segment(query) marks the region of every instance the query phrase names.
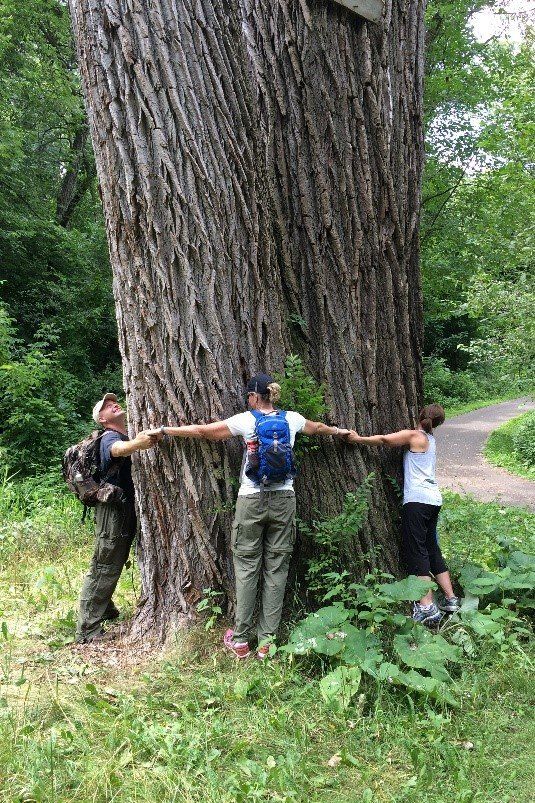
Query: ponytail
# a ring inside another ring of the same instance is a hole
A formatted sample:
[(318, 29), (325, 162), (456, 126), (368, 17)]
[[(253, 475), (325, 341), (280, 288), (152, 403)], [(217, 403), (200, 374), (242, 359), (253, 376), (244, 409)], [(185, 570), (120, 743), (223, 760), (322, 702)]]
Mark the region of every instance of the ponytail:
[(431, 433), (434, 428), (442, 424), (445, 419), (445, 413), (443, 408), (441, 405), (433, 403), (425, 406), (419, 413), (419, 426), (427, 433)]
[(419, 422), (420, 426), (425, 432), (429, 434), (432, 432), (433, 426), (432, 419), (428, 417), (423, 417), (425, 418), (420, 418)]
[(268, 388), (269, 401), (273, 404), (280, 400), (281, 394), (281, 388), (279, 384), (274, 382), (267, 386)]

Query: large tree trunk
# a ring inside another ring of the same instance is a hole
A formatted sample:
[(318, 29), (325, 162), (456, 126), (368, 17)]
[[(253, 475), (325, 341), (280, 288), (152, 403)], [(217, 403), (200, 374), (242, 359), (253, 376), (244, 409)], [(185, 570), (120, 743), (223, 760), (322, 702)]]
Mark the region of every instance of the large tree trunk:
[[(417, 240), (422, 159), (423, 0), (386, 1), (384, 18), (377, 26), (326, 0), (70, 0), (107, 226), (131, 431), (159, 423), (206, 422), (244, 409), (243, 382), (253, 370), (280, 371), (289, 351), (300, 353), (312, 374), (327, 387), (331, 421), (369, 432), (406, 426), (412, 422), (420, 395), (421, 306)], [(228, 543), (233, 491), (241, 447), (174, 441), (135, 460), (141, 531), (141, 567), (144, 598), (137, 626), (165, 631), (171, 620), (189, 613), (205, 587), (232, 588)], [(339, 512), (345, 495), (371, 471), (376, 471), (368, 526), (356, 537), (348, 561), (366, 552), (385, 569), (397, 569), (397, 503), (391, 477), (399, 477), (399, 457), (335, 444), (328, 439), (306, 462), (296, 483), (300, 517)]]

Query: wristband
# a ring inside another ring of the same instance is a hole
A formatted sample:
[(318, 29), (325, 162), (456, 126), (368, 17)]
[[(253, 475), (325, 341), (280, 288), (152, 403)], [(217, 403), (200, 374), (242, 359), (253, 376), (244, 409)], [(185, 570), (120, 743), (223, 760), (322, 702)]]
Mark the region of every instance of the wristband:
[(336, 435), (339, 433), (339, 428), (340, 427), (336, 426), (336, 432), (331, 434)]
[(159, 430), (162, 435), (165, 435), (165, 426), (162, 425)]

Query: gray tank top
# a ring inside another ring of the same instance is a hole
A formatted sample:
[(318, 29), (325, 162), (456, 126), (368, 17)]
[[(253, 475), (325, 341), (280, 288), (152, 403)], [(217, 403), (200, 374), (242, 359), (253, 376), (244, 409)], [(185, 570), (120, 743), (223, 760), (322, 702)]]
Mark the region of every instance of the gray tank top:
[(418, 453), (407, 450), (404, 455), (404, 493), (403, 504), (410, 502), (416, 502), (438, 506), (442, 505), (442, 497), (435, 478), (436, 452), (436, 442), (434, 437), (423, 430), (419, 430), (425, 434), (428, 440), (428, 450), (424, 453)]

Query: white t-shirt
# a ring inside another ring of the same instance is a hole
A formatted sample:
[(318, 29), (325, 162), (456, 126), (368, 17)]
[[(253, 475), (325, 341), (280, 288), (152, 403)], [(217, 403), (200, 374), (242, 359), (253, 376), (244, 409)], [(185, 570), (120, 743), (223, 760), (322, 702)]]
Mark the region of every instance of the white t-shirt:
[[(225, 420), (225, 424), (227, 425), (233, 436), (242, 436), (245, 442), (252, 439), (255, 433), (256, 420), (252, 413), (248, 411), (246, 412), (237, 414)], [(287, 411), (286, 416), (290, 432), (290, 442), (293, 448), (296, 434), (302, 430), (306, 423), (306, 419), (297, 412)], [(244, 472), (244, 466), (242, 463), (242, 468), (240, 476), (240, 483), (239, 496), (254, 494), (261, 492), (261, 487), (248, 478)], [(288, 479), (284, 483), (269, 485), (269, 491), (278, 490), (293, 490), (293, 479)]]

